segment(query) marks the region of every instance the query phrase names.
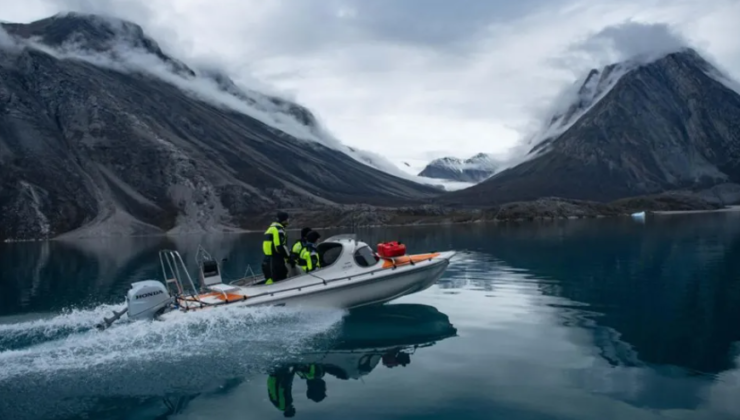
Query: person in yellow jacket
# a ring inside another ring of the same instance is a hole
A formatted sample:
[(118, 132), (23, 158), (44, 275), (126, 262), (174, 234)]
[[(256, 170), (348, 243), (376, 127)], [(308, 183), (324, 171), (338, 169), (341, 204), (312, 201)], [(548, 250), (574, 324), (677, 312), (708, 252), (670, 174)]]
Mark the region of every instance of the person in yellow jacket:
[[(298, 263), (300, 259), (301, 252), (305, 245), (306, 241), (306, 236), (312, 229), (309, 227), (304, 227), (301, 231), (301, 235), (299, 239), (296, 240), (292, 247), (291, 252), (290, 258), (294, 263)], [(301, 274), (300, 270), (297, 270), (289, 275), (297, 275)]]
[(316, 246), (317, 241), (321, 237), (319, 233), (315, 231), (310, 231), (306, 236), (306, 243), (301, 251), (298, 263), (305, 273), (310, 272), (320, 267), (320, 261)]
[(293, 404), (292, 385), (294, 374), (293, 369), (289, 366), (282, 366), (269, 374), (267, 383), (268, 397), (273, 405), (280, 411), (283, 412), (284, 417), (294, 417), (297, 412)]
[(295, 407), (292, 392), (293, 379), (296, 374), (301, 378), (305, 380), (307, 388), (306, 397), (311, 400), (318, 403), (326, 398), (326, 382), (323, 380), (324, 372), (322, 365), (313, 363), (306, 365), (302, 364), (298, 365), (282, 365), (270, 372), (267, 382), (268, 397), (271, 402), (278, 410), (282, 412), (284, 417), (294, 417), (297, 411)]
[(285, 263), (290, 263), (293, 267), (296, 263), (290, 257), (287, 242), (287, 236), (285, 229), (289, 222), (289, 217), (287, 213), (281, 211), (277, 213), (276, 221), (271, 224), (264, 234), (263, 245), (263, 250), (264, 258), (262, 264), (262, 270), (265, 276), (266, 280), (265, 284), (269, 284), (286, 279), (288, 274), (288, 269)]
[(306, 235), (313, 230), (309, 227), (304, 227), (301, 231), (301, 235), (299, 239), (296, 240), (292, 248), (291, 252), (291, 256), (296, 262), (300, 258), (300, 254), (306, 242)]

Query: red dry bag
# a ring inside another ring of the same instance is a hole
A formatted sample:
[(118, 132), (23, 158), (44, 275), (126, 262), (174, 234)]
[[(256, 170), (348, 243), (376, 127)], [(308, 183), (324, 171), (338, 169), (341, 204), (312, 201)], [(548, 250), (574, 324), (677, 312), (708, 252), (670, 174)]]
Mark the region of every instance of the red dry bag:
[(392, 241), (390, 242), (380, 243), (377, 247), (379, 256), (383, 258), (392, 258), (401, 256), (405, 255), (406, 251), (406, 246), (396, 241)]

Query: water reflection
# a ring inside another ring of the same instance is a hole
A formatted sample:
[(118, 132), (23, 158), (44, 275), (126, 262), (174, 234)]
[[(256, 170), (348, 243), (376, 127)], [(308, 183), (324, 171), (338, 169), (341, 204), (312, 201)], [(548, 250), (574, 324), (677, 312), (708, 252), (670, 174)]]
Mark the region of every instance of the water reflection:
[[(306, 401), (323, 402), (329, 393), (326, 378), (332, 378), (343, 381), (358, 380), (374, 371), (379, 365), (389, 369), (408, 366), (417, 350), (433, 346), (439, 341), (456, 336), (457, 330), (450, 322), (448, 316), (431, 306), (416, 304), (390, 304), (375, 308), (356, 310), (343, 319), (338, 327), (316, 338), (316, 347), (311, 351), (306, 351), (266, 368), (266, 391), (270, 404), (285, 417), (295, 417), (301, 404), (294, 399), (293, 383), (298, 378), (306, 388), (305, 395)], [(187, 395), (171, 396), (162, 399), (167, 411), (155, 418), (164, 419), (173, 414), (182, 414), (201, 393)], [(234, 391), (248, 378), (242, 377), (227, 381), (217, 392), (205, 394), (210, 397), (226, 395)]]
[[(268, 378), (272, 376), (276, 396), (288, 389), (296, 417), (307, 418), (450, 418), (623, 418), (740, 419), (738, 352), (740, 308), (740, 219), (735, 214), (702, 217), (654, 219), (642, 224), (629, 220), (614, 220), (358, 230), (369, 243), (399, 239), (413, 252), (448, 249), (461, 251), (437, 286), (400, 300), (431, 305), (393, 304), (396, 313), (353, 314), (338, 324), (339, 315), (259, 315), (242, 322), (228, 319), (185, 325), (173, 332), (155, 331), (154, 339), (137, 330), (121, 337), (106, 336), (111, 348), (72, 328), (68, 340), (54, 341), (62, 350), (37, 345), (31, 348), (45, 358), (14, 354), (16, 364), (1, 360), (0, 378), (11, 372), (17, 380), (7, 400), (20, 401), (30, 391), (48, 394), (48, 411), (116, 418), (121, 411), (131, 418), (202, 418), (238, 418), (244, 413), (256, 418), (282, 418), (290, 405), (287, 398), (271, 403)], [(156, 249), (177, 247), (189, 263), (196, 246), (202, 243), (217, 258), (229, 257), (224, 272), (235, 279), (250, 264), (259, 263), (259, 234), (225, 238), (184, 238), (126, 248), (113, 256), (109, 247), (50, 244), (46, 250), (38, 244), (0, 254), (3, 265), (15, 265), (13, 277), (0, 279), (11, 286), (12, 293), (0, 296), (4, 317), (51, 311), (77, 301), (80, 290), (103, 301), (118, 303), (130, 280), (158, 276)], [(95, 367), (53, 371), (47, 375), (22, 374), (31, 367), (80, 364), (95, 364), (94, 349), (103, 349), (121, 365), (112, 370)], [(18, 419), (32, 418), (44, 401), (16, 411)], [(135, 350), (158, 355), (156, 361), (126, 356)], [(40, 337), (26, 342), (56, 339), (45, 324)], [(84, 278), (60, 283), (78, 269)], [(21, 344), (5, 345), (0, 318), (0, 350)], [(183, 358), (172, 361), (185, 351), (188, 370), (182, 370)], [(459, 328), (461, 338), (447, 341)], [(455, 326), (436, 308), (454, 318)], [(59, 260), (62, 255), (80, 263)]]
[[(86, 366), (84, 361), (50, 375), (48, 371), (28, 373), (24, 376), (0, 378), (0, 390), (4, 395), (0, 408), (0, 417), (18, 419), (34, 418), (57, 419), (86, 417), (103, 418), (113, 410), (126, 412), (129, 418), (167, 418), (172, 415), (186, 413), (193, 402), (199, 399), (229, 395), (256, 381), (264, 384), (261, 394), (269, 397), (265, 402), (289, 418), (300, 412), (304, 402), (322, 402), (332, 394), (333, 387), (346, 387), (335, 382), (330, 387), (328, 379), (343, 381), (359, 380), (382, 367), (388, 369), (406, 369), (412, 362), (415, 353), (458, 334), (447, 315), (428, 305), (412, 304), (390, 304), (379, 307), (353, 311), (327, 329), (301, 338), (295, 332), (281, 333), (287, 322), (299, 323), (298, 328), (304, 328), (297, 319), (268, 321), (263, 329), (243, 332), (243, 343), (254, 341), (284, 342), (293, 336), (295, 348), (283, 345), (284, 351), (272, 351), (253, 345), (238, 352), (239, 346), (230, 346), (222, 352), (191, 357), (173, 364), (167, 362), (166, 352), (152, 360), (126, 360), (119, 357), (112, 366)], [(35, 401), (32, 407), (10, 401), (6, 396), (16, 400), (31, 387), (45, 395), (44, 401)], [(298, 380), (304, 388), (306, 400), (299, 398), (293, 388)], [(24, 352), (39, 353), (35, 348), (47, 346), (28, 347)], [(306, 313), (298, 316), (315, 324)], [(10, 356), (8, 366), (12, 371), (14, 359)], [(77, 357), (65, 351), (65, 357)], [(191, 340), (199, 340), (191, 332)], [(247, 360), (243, 365), (236, 360)], [(68, 339), (85, 339), (81, 336)], [(226, 331), (227, 336), (236, 331)]]
[[(493, 230), (471, 229), (460, 243), (470, 250), (465, 262), (450, 269), (443, 286), (448, 289), (492, 291), (498, 305), (527, 301), (527, 318), (533, 319), (547, 307), (555, 309), (550, 315), (568, 331), (567, 338), (580, 348), (591, 349), (606, 363), (570, 372), (570, 385), (626, 402), (635, 407), (663, 410), (686, 410), (701, 418), (725, 418), (729, 413), (740, 414), (737, 407), (727, 408), (727, 412), (713, 412), (715, 404), (730, 406), (729, 401), (708, 401), (706, 397), (737, 388), (738, 356), (736, 345), (740, 339), (740, 331), (736, 326), (740, 311), (740, 218), (736, 215), (719, 215), (692, 220), (669, 218), (644, 225), (618, 221), (543, 224)], [(510, 306), (494, 314), (515, 312)]]
[(224, 274), (229, 279), (239, 279), (250, 264), (254, 267), (259, 258), (259, 252), (253, 235), (243, 235), (189, 236), (167, 236), (107, 238), (42, 242), (0, 244), (0, 265), (3, 275), (0, 279), (0, 286), (4, 292), (0, 296), (0, 316), (20, 313), (57, 312), (66, 309), (91, 307), (104, 303), (119, 303), (132, 282), (148, 278), (161, 279), (158, 251), (166, 248), (179, 250), (192, 273), (196, 267), (195, 258), (197, 247), (202, 244), (215, 258), (234, 257)]
[(327, 385), (323, 377), (328, 376), (344, 381), (360, 379), (369, 374), (380, 364), (386, 368), (405, 367), (411, 363), (411, 357), (418, 349), (433, 346), (436, 342), (456, 335), (456, 330), (449, 321), (448, 317), (430, 306), (424, 305), (399, 304), (384, 306), (356, 311), (343, 322), (338, 336), (329, 349), (318, 352), (301, 354), (297, 359), (281, 363), (271, 369), (267, 381), (267, 392), (271, 403), (286, 417), (293, 417), (296, 413), (292, 389), (293, 381), (296, 376), (305, 381), (307, 399), (316, 402), (322, 402), (327, 397)]
[[(646, 363), (678, 367), (698, 373), (714, 374), (734, 367), (730, 351), (732, 344), (740, 339), (740, 330), (736, 326), (740, 297), (740, 222), (724, 217), (703, 219), (693, 223), (681, 223), (670, 219), (650, 227), (649, 231), (639, 234), (624, 226), (605, 224), (600, 228), (574, 233), (558, 227), (533, 230), (520, 229), (517, 235), (507, 234), (505, 243), (492, 241), (488, 251), (509, 265), (526, 269), (538, 280), (540, 291), (546, 295), (565, 298), (581, 315), (585, 311), (599, 315), (591, 318), (600, 325), (617, 331), (621, 340), (630, 344), (641, 360)], [(632, 365), (635, 359), (630, 357), (620, 361), (611, 359), (610, 363)]]
[[(427, 230), (405, 228), (392, 231), (403, 238), (409, 248), (416, 249), (432, 244), (463, 251), (457, 262), (451, 266), (438, 286), (452, 293), (461, 289), (494, 292), (500, 287), (516, 288), (531, 283), (544, 295), (563, 299), (545, 304), (559, 308), (563, 324), (590, 327), (595, 323), (613, 332), (599, 336), (620, 336), (623, 360), (616, 360), (613, 351), (603, 351), (608, 363), (628, 366), (643, 363), (680, 367), (691, 372), (714, 374), (734, 367), (731, 346), (740, 339), (740, 330), (735, 326), (740, 313), (740, 213), (719, 213), (700, 216), (663, 216), (642, 224), (629, 220), (563, 221), (515, 224), (442, 226)], [(523, 273), (516, 283), (499, 281), (508, 273)]]

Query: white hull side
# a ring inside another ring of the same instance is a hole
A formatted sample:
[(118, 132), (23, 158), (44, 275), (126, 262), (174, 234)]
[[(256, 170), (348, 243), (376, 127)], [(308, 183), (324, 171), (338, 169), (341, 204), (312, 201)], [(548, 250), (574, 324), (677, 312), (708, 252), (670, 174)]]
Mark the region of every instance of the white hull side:
[(385, 303), (411, 293), (419, 292), (428, 288), (440, 278), (449, 264), (449, 260), (443, 259), (426, 264), (422, 267), (405, 266), (392, 270), (388, 270), (381, 274), (358, 276), (354, 278), (332, 282), (325, 286), (321, 285), (308, 287), (301, 290), (279, 292), (272, 296), (258, 296), (245, 301), (245, 305), (274, 305), (296, 307), (313, 307), (349, 309), (370, 305)]

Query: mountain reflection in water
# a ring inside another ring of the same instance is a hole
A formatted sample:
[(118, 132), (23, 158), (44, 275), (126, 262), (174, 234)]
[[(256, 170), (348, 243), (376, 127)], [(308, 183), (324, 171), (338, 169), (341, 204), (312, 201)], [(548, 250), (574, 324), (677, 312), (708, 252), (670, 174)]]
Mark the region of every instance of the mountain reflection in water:
[(314, 419), (512, 419), (736, 420), (740, 418), (740, 328), (740, 212), (654, 218), (639, 223), (629, 219), (369, 229), (357, 233), (370, 243), (401, 239), (411, 252), (448, 249), (460, 251), (440, 281), (431, 288), (371, 311), (349, 314), (334, 310), (297, 311), (286, 308), (225, 308), (207, 315), (191, 313), (170, 323), (123, 323), (100, 333), (93, 326), (120, 304), (130, 281), (160, 277), (156, 249), (177, 248), (189, 264), (199, 243), (218, 259), (229, 257), (223, 271), (230, 280), (242, 275), (247, 265), (259, 265), (261, 235), (121, 239), (104, 241), (0, 245), (0, 397), (0, 418), (17, 420), (96, 419), (199, 419), (284, 418), (291, 398), (296, 418)]

